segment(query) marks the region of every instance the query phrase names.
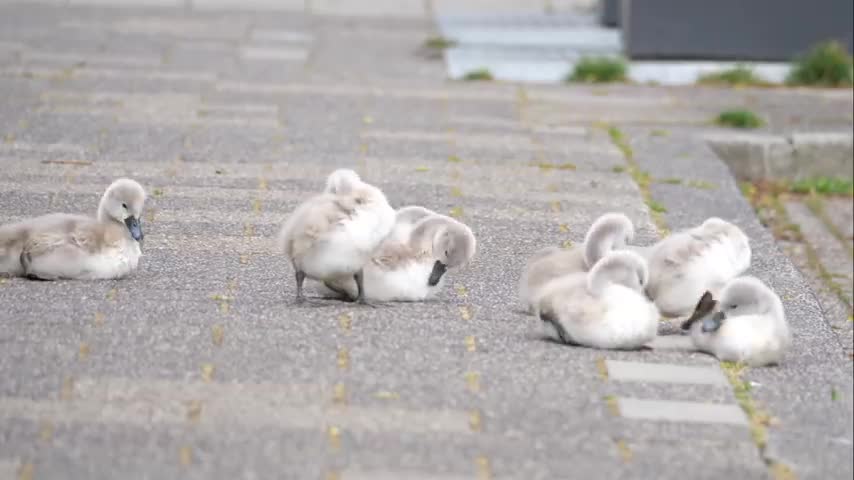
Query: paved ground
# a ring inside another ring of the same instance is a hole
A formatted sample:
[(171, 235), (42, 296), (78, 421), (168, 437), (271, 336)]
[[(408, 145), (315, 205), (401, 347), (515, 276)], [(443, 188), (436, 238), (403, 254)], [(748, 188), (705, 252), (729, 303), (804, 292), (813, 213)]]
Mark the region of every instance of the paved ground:
[[(760, 225), (726, 169), (701, 140), (711, 116), (725, 106), (748, 104), (768, 117), (771, 130), (851, 127), (852, 92), (694, 90), (641, 87), (536, 87), (447, 83), (443, 64), (420, 57), (419, 46), (432, 32), (430, 16), (443, 2), (401, 1), (344, 2), (252, 0), (256, 14), (235, 12), (231, 0), (117, 2), (0, 2), (0, 222), (52, 211), (93, 212), (102, 189), (118, 176), (133, 176), (152, 194), (145, 218), (145, 256), (138, 274), (122, 282), (0, 282), (0, 478), (261, 478), (337, 479), (646, 478), (763, 478), (770, 475), (766, 461), (784, 462), (801, 478), (850, 478), (852, 474), (852, 365), (803, 278)], [(636, 222), (642, 244), (659, 236), (628, 166), (651, 172), (651, 196), (667, 208), (663, 219), (671, 229), (686, 227), (714, 214), (737, 221), (751, 236), (756, 251), (753, 271), (781, 293), (795, 334), (795, 346), (783, 367), (746, 371), (755, 403), (772, 415), (767, 448), (760, 450), (715, 359), (686, 351), (681, 337), (669, 335), (647, 352), (606, 352), (560, 346), (543, 340), (519, 309), (514, 292), (525, 257), (541, 246), (581, 240), (587, 224), (605, 211), (622, 210)], [(327, 172), (348, 165), (385, 189), (393, 205), (418, 204), (459, 215), (478, 234), (480, 251), (471, 268), (453, 275), (450, 288), (435, 302), (373, 310), (332, 303), (320, 308), (293, 308), (292, 271), (272, 250), (271, 240), (285, 214), (305, 196), (319, 190)], [(622, 129), (633, 154), (627, 158), (600, 127), (605, 121)]]

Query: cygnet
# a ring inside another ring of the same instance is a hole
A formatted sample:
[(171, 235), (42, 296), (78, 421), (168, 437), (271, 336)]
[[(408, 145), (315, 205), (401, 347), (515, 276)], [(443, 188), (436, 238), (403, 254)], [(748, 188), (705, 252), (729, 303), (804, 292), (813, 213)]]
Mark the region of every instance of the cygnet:
[(672, 317), (688, 316), (693, 312), (698, 298), (707, 290), (716, 296), (725, 283), (744, 272), (750, 266), (751, 252), (748, 237), (736, 225), (714, 217), (708, 219), (700, 226), (670, 235), (654, 245), (648, 255), (650, 278), (646, 292), (664, 315)]
[(779, 363), (791, 343), (791, 336), (780, 297), (756, 277), (745, 276), (730, 280), (723, 289), (713, 309), (693, 316), (693, 320), (684, 325), (689, 330), (694, 345), (698, 350), (712, 354), (722, 361), (740, 362), (753, 366), (763, 366)]
[[(407, 235), (407, 242), (400, 242), (396, 236), (389, 236), (364, 269), (364, 281), (368, 299), (374, 301), (421, 301), (435, 296), (444, 286), (445, 274), (447, 270), (461, 267), (471, 261), (476, 252), (476, 239), (470, 228), (457, 220), (443, 215), (435, 214), (421, 218)], [(350, 278), (340, 278), (325, 282), (325, 287), (339, 295), (352, 299), (357, 293), (357, 287)], [(405, 216), (402, 221), (410, 221)]]
[(43, 280), (68, 279), (115, 279), (125, 277), (137, 268), (141, 252), (143, 236), (140, 220), (146, 197), (144, 189), (135, 181), (123, 178), (115, 181), (107, 188), (100, 201), (96, 218), (69, 214), (49, 214), (0, 227), (0, 275), (28, 277)]
[(631, 251), (623, 250), (609, 252), (587, 273), (574, 273), (554, 280), (544, 287), (542, 295), (537, 297), (537, 313), (541, 320), (551, 325), (563, 343), (606, 349), (637, 349), (654, 339), (657, 333), (659, 316), (657, 307), (642, 293), (648, 277), (647, 264), (641, 256)]
[(528, 307), (529, 312), (533, 312), (533, 298), (538, 295), (538, 290), (551, 281), (571, 273), (585, 272), (608, 252), (626, 247), (627, 243), (631, 241), (634, 235), (634, 226), (628, 217), (620, 213), (608, 213), (599, 217), (587, 231), (583, 245), (565, 249), (554, 247), (547, 247), (535, 253), (528, 262), (521, 277), (519, 290), (522, 303)]
[(323, 281), (344, 277), (353, 278), (357, 290), (354, 300), (360, 303), (366, 303), (362, 269), (390, 232), (394, 223), (395, 213), (380, 189), (362, 181), (355, 171), (339, 168), (328, 177), (324, 193), (311, 198), (299, 206), (284, 223), (279, 235), (279, 246), (294, 267), (297, 290), (296, 303), (304, 302), (303, 285), (305, 278)]

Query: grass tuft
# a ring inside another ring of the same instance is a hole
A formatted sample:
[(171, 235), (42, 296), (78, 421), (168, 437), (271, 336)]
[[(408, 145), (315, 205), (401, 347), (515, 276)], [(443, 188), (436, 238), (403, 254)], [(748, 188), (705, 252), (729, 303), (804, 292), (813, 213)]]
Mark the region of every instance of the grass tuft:
[(576, 165), (570, 162), (559, 163), (541, 162), (537, 162), (535, 165), (541, 169), (546, 171), (551, 170), (575, 170), (577, 169)]
[(816, 178), (803, 180), (793, 182), (790, 187), (792, 192), (797, 193), (816, 193), (836, 195), (850, 195), (854, 194), (854, 179), (838, 177), (820, 177)]
[(805, 55), (795, 60), (791, 71), (785, 82), (790, 85), (800, 85), (830, 87), (841, 87), (854, 85), (854, 62), (852, 62), (852, 56), (848, 53), (843, 45), (835, 41), (830, 41), (818, 45)]
[(764, 123), (760, 117), (751, 111), (742, 109), (727, 110), (719, 114), (715, 121), (716, 124), (727, 127), (743, 129), (752, 129), (761, 127)]
[(434, 50), (444, 50), (453, 47), (457, 45), (457, 41), (441, 36), (434, 36), (426, 39), (423, 45), (426, 48)]
[(474, 70), (467, 73), (463, 76), (463, 80), (468, 81), (490, 81), (494, 80), (494, 76), (492, 74), (489, 70), (485, 68)]
[(573, 70), (566, 78), (566, 82), (597, 83), (625, 82), (627, 78), (627, 66), (624, 60), (616, 58), (602, 57), (587, 57), (580, 60), (575, 66)]
[(704, 75), (699, 78), (697, 83), (703, 85), (717, 85), (740, 86), (767, 86), (769, 83), (754, 73), (752, 68), (744, 66), (737, 66), (730, 69)]

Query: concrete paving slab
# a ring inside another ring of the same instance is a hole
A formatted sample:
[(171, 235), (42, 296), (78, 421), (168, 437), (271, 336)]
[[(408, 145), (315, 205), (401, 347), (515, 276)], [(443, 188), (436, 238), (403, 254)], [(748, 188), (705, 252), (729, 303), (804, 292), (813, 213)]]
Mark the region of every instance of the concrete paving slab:
[(628, 398), (617, 398), (620, 414), (629, 419), (643, 419), (678, 422), (723, 423), (747, 426), (747, 419), (739, 406), (733, 404), (727, 405), (691, 402), (682, 402), (651, 400)]
[(718, 367), (690, 367), (677, 365), (634, 362), (627, 362), (612, 360), (605, 361), (609, 379), (620, 382), (643, 382), (666, 383), (695, 384), (703, 384), (719, 386), (729, 386), (728, 382)]

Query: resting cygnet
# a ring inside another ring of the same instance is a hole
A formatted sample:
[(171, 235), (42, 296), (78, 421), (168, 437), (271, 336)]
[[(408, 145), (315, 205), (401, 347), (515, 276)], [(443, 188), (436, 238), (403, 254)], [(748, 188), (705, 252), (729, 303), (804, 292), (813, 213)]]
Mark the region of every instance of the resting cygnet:
[(320, 281), (343, 277), (354, 278), (357, 288), (356, 302), (366, 303), (363, 280), (363, 267), (390, 232), (394, 222), (395, 213), (381, 190), (362, 181), (353, 170), (340, 169), (333, 172), (328, 178), (324, 193), (310, 199), (298, 207), (285, 222), (279, 234), (279, 246), (291, 262), (294, 269), (297, 287), (296, 303), (304, 302), (303, 284), (306, 277)]
[(719, 218), (714, 217), (708, 219), (700, 226), (670, 235), (653, 246), (648, 256), (650, 277), (646, 292), (655, 302), (662, 314), (672, 317), (688, 316), (693, 312), (697, 300), (704, 292), (709, 291), (714, 295), (718, 294), (725, 283), (744, 272), (750, 266), (751, 252), (748, 237), (736, 226)]
[[(753, 366), (761, 366), (779, 363), (785, 351), (791, 343), (791, 334), (786, 321), (782, 303), (777, 295), (758, 279), (746, 276), (737, 278), (729, 282), (723, 289), (716, 303), (707, 292), (703, 297), (715, 307), (693, 316), (684, 326), (689, 330), (694, 345), (698, 350), (710, 353), (723, 361), (741, 362)], [(702, 310), (702, 299), (697, 310)]]
[(537, 291), (550, 281), (571, 273), (585, 272), (608, 252), (626, 247), (627, 243), (631, 241), (634, 235), (634, 228), (630, 219), (621, 213), (608, 213), (599, 217), (587, 231), (583, 245), (567, 249), (556, 247), (548, 247), (536, 252), (528, 262), (522, 274), (519, 290), (522, 303), (528, 306), (529, 312), (534, 312), (533, 297), (537, 295)]
[(65, 279), (111, 279), (122, 278), (136, 269), (141, 255), (140, 241), (144, 240), (140, 220), (146, 196), (142, 187), (135, 181), (128, 179), (119, 179), (111, 184), (101, 198), (96, 218), (67, 214), (51, 214), (0, 227), (0, 275), (26, 276), (31, 278), (44, 280)]
[[(443, 215), (435, 214), (423, 218), (414, 225), (405, 242), (400, 242), (395, 238), (390, 236), (366, 265), (364, 271), (365, 288), (369, 299), (379, 301), (420, 301), (434, 296), (443, 288), (446, 270), (466, 265), (475, 255), (476, 247), (476, 239), (469, 227), (454, 219)], [(352, 298), (357, 294), (356, 286), (351, 279), (345, 278), (325, 282), (325, 286), (337, 294)]]
[(659, 314), (657, 308), (642, 292), (648, 276), (647, 264), (640, 255), (630, 251), (623, 250), (608, 253), (587, 273), (576, 273), (554, 280), (544, 287), (543, 292), (537, 299), (537, 311), (540, 319), (552, 326), (563, 343), (607, 349), (637, 349), (652, 340), (657, 334)]

